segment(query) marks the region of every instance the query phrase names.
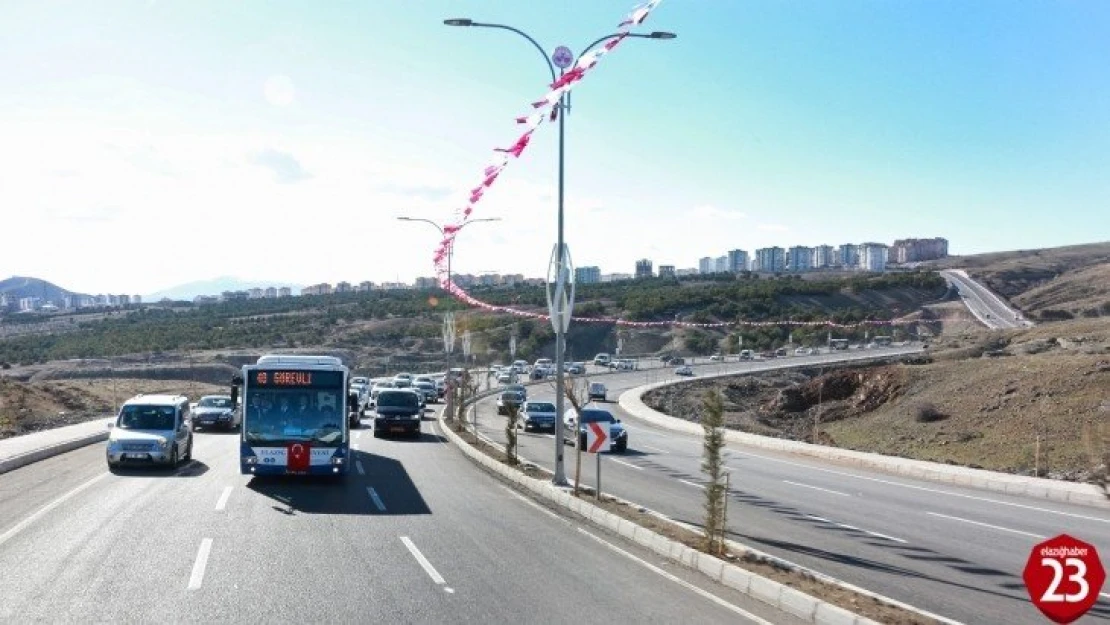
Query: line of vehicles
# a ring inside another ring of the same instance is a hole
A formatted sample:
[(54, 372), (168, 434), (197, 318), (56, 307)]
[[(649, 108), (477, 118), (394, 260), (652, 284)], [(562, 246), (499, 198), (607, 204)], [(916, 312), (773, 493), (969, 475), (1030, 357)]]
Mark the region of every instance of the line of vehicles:
[(256, 363), (244, 366), (233, 378), (229, 395), (209, 395), (192, 404), (184, 394), (137, 395), (124, 403), (112, 424), (106, 448), (107, 465), (113, 471), (125, 466), (162, 465), (175, 466), (192, 458), (194, 431), (216, 429), (239, 432), (240, 473), (252, 475), (317, 475), (346, 476), (351, 465), (351, 431), (360, 427), (363, 415), (372, 414), (374, 437), (398, 434), (419, 437), (426, 404), (439, 402), (447, 392), (449, 381), (463, 374), (461, 368), (437, 375), (398, 374), (391, 378), (372, 379), (352, 375), (340, 359), (328, 356), (273, 355), (261, 356)]

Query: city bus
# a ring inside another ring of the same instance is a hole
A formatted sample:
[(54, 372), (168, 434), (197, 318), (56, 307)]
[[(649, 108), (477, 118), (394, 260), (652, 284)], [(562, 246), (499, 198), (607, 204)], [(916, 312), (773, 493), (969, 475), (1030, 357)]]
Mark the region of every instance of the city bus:
[(241, 373), (232, 380), (232, 398), (237, 400), (242, 417), (240, 433), (240, 466), (242, 475), (347, 475), (351, 461), (348, 386), (349, 371), (339, 358), (324, 356), (265, 355), (254, 364), (243, 366)]
[(829, 340), (829, 346), (830, 350), (847, 350), (849, 347), (849, 340), (845, 338), (833, 338)]
[(877, 346), (888, 346), (892, 345), (892, 336), (875, 336), (873, 339), (874, 344)]

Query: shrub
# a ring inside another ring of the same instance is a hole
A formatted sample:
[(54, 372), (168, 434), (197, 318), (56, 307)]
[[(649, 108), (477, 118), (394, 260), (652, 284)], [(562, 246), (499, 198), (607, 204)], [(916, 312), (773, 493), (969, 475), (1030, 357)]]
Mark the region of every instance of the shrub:
[(915, 421), (921, 423), (929, 423), (943, 420), (947, 418), (934, 404), (926, 402), (920, 404), (915, 408), (914, 415)]

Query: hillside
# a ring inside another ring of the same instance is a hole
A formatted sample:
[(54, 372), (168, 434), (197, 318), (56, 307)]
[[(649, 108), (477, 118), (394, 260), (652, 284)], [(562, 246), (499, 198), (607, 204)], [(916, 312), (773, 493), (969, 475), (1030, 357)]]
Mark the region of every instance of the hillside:
[(645, 396), (646, 401), (672, 415), (697, 415), (701, 412), (700, 399), (708, 388), (724, 392), (729, 426), (761, 434), (813, 441), (815, 427), (820, 433), (820, 442), (840, 447), (1024, 474), (1037, 473), (1063, 479), (1087, 479), (1095, 468), (1110, 434), (1110, 319), (1090, 319), (1046, 324), (1028, 329), (989, 333), (978, 330), (944, 336), (933, 344), (930, 355), (904, 364), (804, 370), (690, 383), (662, 389)]
[(87, 295), (69, 291), (50, 282), (36, 278), (17, 276), (13, 276), (4, 280), (0, 280), (0, 293), (16, 299), (27, 297), (36, 297), (51, 301), (59, 301), (68, 296), (88, 297)]
[(223, 276), (210, 279), (191, 282), (170, 287), (145, 295), (143, 300), (154, 302), (164, 299), (169, 299), (175, 301), (190, 301), (195, 297), (203, 295), (216, 296), (226, 291), (237, 291), (248, 290), (252, 288), (278, 288), (287, 287), (292, 289), (294, 293), (298, 293), (303, 286), (279, 281), (249, 281), (230, 276)]
[(964, 268), (974, 278), (983, 280), (991, 289), (1010, 300), (1032, 318), (1053, 319), (1110, 314), (1110, 241), (1083, 245), (951, 257), (926, 264), (934, 268)]

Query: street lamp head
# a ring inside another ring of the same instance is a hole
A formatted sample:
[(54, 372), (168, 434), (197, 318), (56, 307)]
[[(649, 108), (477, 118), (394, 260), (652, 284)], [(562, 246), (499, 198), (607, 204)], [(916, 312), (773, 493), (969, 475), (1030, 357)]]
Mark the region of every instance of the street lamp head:
[(450, 19), (445, 19), (443, 23), (449, 26), (473, 26), (473, 20), (466, 18), (452, 18)]
[(675, 33), (666, 31), (655, 31), (649, 34), (649, 38), (656, 39), (674, 39), (678, 36)]

